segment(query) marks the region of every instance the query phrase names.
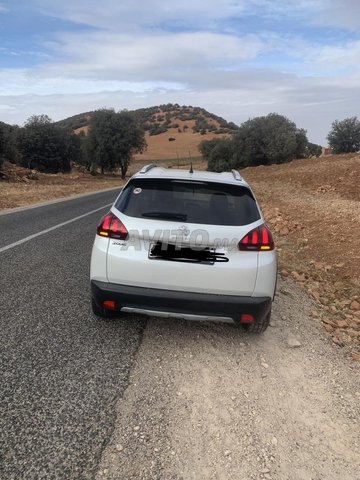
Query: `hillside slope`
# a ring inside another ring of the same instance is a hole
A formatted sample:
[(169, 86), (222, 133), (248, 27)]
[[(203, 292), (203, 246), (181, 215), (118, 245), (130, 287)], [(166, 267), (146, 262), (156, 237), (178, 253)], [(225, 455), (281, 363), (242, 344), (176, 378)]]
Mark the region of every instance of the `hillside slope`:
[[(210, 140), (214, 138), (221, 138), (228, 137), (230, 133), (220, 134), (220, 135), (214, 132), (208, 132), (204, 134), (197, 132), (193, 132), (192, 128), (195, 124), (195, 120), (185, 121), (178, 121), (177, 122), (181, 127), (181, 131), (177, 128), (169, 128), (166, 132), (156, 135), (152, 135), (148, 132), (146, 132), (145, 137), (148, 147), (144, 153), (135, 155), (135, 160), (151, 161), (156, 160), (184, 158), (196, 157), (200, 156), (199, 147), (200, 142), (204, 140)], [(186, 124), (190, 128), (182, 130)]]
[[(198, 145), (203, 140), (208, 140), (218, 137), (227, 137), (234, 133), (238, 127), (233, 123), (226, 120), (199, 107), (187, 106), (181, 106), (177, 104), (168, 104), (131, 111), (146, 133), (147, 149), (144, 153), (135, 157), (138, 160), (150, 161), (158, 159), (171, 159), (195, 157), (200, 155)], [(86, 112), (66, 119), (56, 123), (64, 128), (72, 129), (78, 134), (82, 132), (87, 134), (92, 112)]]

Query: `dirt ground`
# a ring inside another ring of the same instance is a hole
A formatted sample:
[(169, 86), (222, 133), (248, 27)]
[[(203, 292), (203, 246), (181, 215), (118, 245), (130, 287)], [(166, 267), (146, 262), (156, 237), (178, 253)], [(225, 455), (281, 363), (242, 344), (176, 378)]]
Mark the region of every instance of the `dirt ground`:
[[(199, 143), (204, 140), (210, 140), (216, 138), (225, 138), (230, 135), (224, 134), (217, 134), (210, 132), (203, 135), (193, 132), (192, 128), (195, 124), (195, 120), (184, 121), (177, 119), (173, 119), (179, 126), (182, 131), (184, 125), (188, 125), (189, 129), (185, 131), (178, 132), (178, 128), (171, 128), (166, 133), (152, 136), (147, 132), (145, 136), (148, 146), (144, 153), (136, 155), (134, 159), (141, 161), (149, 161), (180, 158), (198, 157), (200, 154), (198, 147)], [(176, 140), (169, 141), (169, 137)], [(215, 122), (211, 122), (210, 118), (209, 123), (217, 123)]]
[(322, 320), (326, 329), (331, 335), (334, 342), (340, 345), (356, 345), (352, 355), (360, 360), (359, 352), (360, 338), (360, 253), (359, 249), (360, 227), (360, 155), (336, 155), (322, 158), (294, 161), (288, 164), (244, 169), (241, 173), (253, 188), (262, 208), (265, 217), (275, 235), (281, 275), (291, 277), (317, 302), (317, 314)]
[[(6, 162), (0, 174), (0, 210), (9, 209), (48, 201), (85, 193), (121, 186), (126, 182), (117, 174), (109, 174), (93, 176), (88, 173), (76, 170), (71, 173), (65, 174), (43, 174), (36, 171), (16, 166), (10, 163)], [(179, 162), (173, 158), (162, 159), (156, 162), (160, 166), (168, 167), (179, 166), (181, 168), (188, 168), (190, 161), (182, 159)], [(141, 158), (132, 162), (129, 168), (127, 177), (131, 176), (150, 161)], [(199, 163), (198, 157), (192, 160), (199, 165), (199, 168), (206, 168), (205, 162)]]
[(120, 186), (124, 183), (118, 175), (94, 176), (80, 172), (75, 172), (68, 174), (42, 174), (33, 170), (30, 170), (6, 163), (2, 172), (9, 180), (0, 180), (0, 211), (6, 209), (39, 203), (61, 198), (105, 189)]
[[(261, 336), (251, 336), (229, 325), (149, 319), (130, 380), (130, 385), (117, 406), (117, 421), (113, 435), (103, 454), (96, 480), (151, 480), (260, 480), (356, 480), (360, 473), (360, 432), (358, 426), (360, 411), (360, 365), (344, 357), (343, 350), (330, 344), (318, 320), (311, 315), (316, 305), (290, 278), (280, 282), (273, 310), (272, 326)], [(294, 338), (300, 346), (292, 348)]]

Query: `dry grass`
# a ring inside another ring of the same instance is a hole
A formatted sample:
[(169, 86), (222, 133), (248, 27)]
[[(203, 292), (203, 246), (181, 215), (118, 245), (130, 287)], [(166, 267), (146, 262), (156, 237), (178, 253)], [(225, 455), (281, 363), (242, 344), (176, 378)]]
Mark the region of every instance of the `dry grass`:
[[(170, 128), (167, 133), (151, 136), (147, 132), (145, 138), (148, 145), (147, 150), (142, 154), (135, 155), (135, 160), (144, 161), (172, 159), (190, 157), (198, 157), (200, 154), (198, 147), (201, 141), (206, 140), (210, 140), (214, 138), (223, 138), (229, 136), (211, 133), (207, 133), (203, 135), (199, 133), (193, 133), (192, 127), (195, 123), (195, 120), (187, 121), (181, 121), (177, 119), (173, 121), (180, 125), (179, 126), (181, 130), (185, 124), (189, 127), (187, 131), (179, 133), (177, 128)], [(175, 141), (169, 141), (169, 138), (175, 138)]]

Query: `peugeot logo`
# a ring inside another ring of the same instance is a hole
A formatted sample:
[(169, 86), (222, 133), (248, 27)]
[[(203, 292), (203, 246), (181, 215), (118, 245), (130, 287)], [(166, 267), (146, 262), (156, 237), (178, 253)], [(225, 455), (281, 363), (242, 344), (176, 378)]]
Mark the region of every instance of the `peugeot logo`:
[(178, 229), (184, 236), (188, 236), (190, 234), (190, 230), (189, 229), (186, 225), (183, 225), (178, 228)]

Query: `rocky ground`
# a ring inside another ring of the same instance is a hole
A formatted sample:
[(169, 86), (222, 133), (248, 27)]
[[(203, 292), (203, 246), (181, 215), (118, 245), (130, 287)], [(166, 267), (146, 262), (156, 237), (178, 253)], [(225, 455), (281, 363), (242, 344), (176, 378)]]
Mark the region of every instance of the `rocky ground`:
[(283, 276), (290, 277), (315, 301), (314, 316), (320, 318), (326, 331), (330, 333), (335, 344), (346, 347), (354, 360), (360, 360), (360, 256), (359, 249), (360, 227), (360, 155), (336, 155), (322, 158), (294, 161), (288, 164), (245, 169), (242, 173), (252, 186), (261, 205), (266, 219), (275, 235), (279, 259), (280, 270)]
[(272, 325), (263, 336), (252, 336), (228, 325), (191, 323), (154, 319), (148, 321), (127, 391), (117, 404), (117, 422), (111, 439), (104, 451), (96, 478), (100, 480), (110, 479), (235, 480), (339, 480), (355, 480), (360, 475), (360, 434), (358, 426), (360, 410), (360, 365), (345, 357), (343, 349), (332, 344), (331, 338), (312, 314), (316, 304), (291, 280), (285, 279), (280, 282), (274, 306)]

